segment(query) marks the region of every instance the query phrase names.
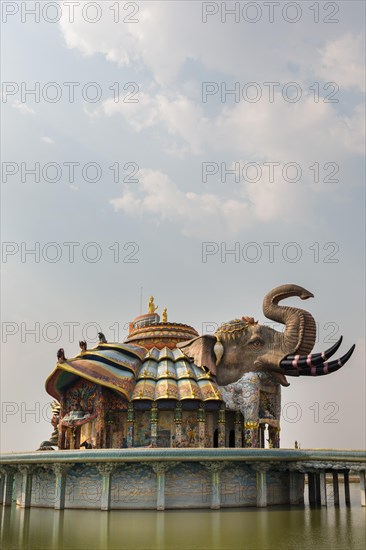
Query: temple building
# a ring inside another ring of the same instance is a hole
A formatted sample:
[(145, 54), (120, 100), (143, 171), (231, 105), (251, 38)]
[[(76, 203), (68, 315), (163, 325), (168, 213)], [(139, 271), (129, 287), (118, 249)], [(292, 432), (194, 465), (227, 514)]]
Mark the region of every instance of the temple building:
[(349, 475), (351, 470), (359, 472), (362, 505), (365, 506), (365, 452), (357, 451), (298, 449), (279, 449), (280, 437), (281, 387), (290, 385), (286, 376), (323, 376), (338, 371), (352, 356), (354, 345), (339, 359), (329, 360), (341, 346), (342, 337), (325, 352), (312, 353), (316, 337), (316, 324), (311, 314), (300, 308), (279, 305), (280, 300), (295, 296), (306, 299), (313, 295), (299, 285), (288, 284), (273, 288), (263, 299), (263, 313), (267, 318), (283, 324), (285, 328), (280, 333), (247, 315), (225, 322), (212, 334), (199, 335), (194, 328), (185, 324), (169, 322), (166, 309), (159, 315), (152, 296), (149, 301), (148, 312), (135, 318), (123, 343), (111, 343), (99, 332), (99, 344), (90, 350), (85, 340), (80, 342), (80, 354), (67, 358), (64, 349), (58, 349), (56, 367), (46, 382), (46, 389), (55, 400), (52, 405), (52, 435), (34, 452), (2, 455), (0, 471), (0, 496), (7, 507), (15, 497), (19, 506), (26, 508), (33, 506), (62, 509), (179, 509), (287, 505), (304, 505), (305, 474), (308, 481), (309, 501), (312, 506), (327, 505), (327, 474), (332, 474), (334, 504), (339, 505), (338, 474), (343, 474), (346, 506), (350, 504)]
[[(56, 368), (46, 381), (46, 391), (60, 403), (60, 410), (55, 413), (53, 424), (58, 430), (58, 449), (78, 449), (82, 446), (90, 448), (173, 447), (272, 447), (279, 447), (279, 412), (271, 410), (271, 395), (262, 391), (258, 425), (258, 443), (254, 445), (247, 433), (252, 433), (253, 427), (249, 430), (242, 412), (227, 407), (215, 377), (208, 369), (196, 366), (176, 345), (198, 337), (196, 330), (188, 325), (168, 322), (166, 308), (163, 312), (161, 321), (151, 296), (149, 304), (149, 313), (138, 316), (130, 325), (129, 333), (124, 343), (109, 343), (101, 332), (99, 344), (89, 351), (86, 342), (80, 342), (81, 352), (73, 358), (66, 358), (63, 349), (59, 350)], [(50, 444), (55, 445), (55, 433)]]

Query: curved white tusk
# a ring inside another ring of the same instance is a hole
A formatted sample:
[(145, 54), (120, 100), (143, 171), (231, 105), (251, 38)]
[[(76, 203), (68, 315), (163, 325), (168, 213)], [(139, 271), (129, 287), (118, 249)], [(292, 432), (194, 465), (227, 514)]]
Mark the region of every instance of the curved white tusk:
[(218, 366), (223, 356), (224, 352), (224, 348), (220, 340), (216, 336), (217, 340), (214, 346), (214, 352), (216, 359), (216, 366)]

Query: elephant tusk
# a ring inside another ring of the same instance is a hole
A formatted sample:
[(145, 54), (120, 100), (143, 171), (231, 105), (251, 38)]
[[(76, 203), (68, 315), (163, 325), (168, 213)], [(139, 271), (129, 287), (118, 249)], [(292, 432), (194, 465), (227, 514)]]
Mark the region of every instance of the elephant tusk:
[(330, 348), (324, 352), (320, 353), (306, 355), (302, 356), (298, 355), (287, 355), (281, 362), (281, 367), (286, 368), (291, 367), (291, 369), (303, 368), (310, 367), (318, 366), (322, 364), (332, 356), (339, 348), (343, 339), (342, 335), (337, 342)]
[(224, 349), (223, 345), (217, 336), (216, 335), (217, 340), (214, 346), (214, 352), (216, 359), (216, 366), (218, 366), (222, 358), (224, 353)]
[(352, 355), (355, 348), (354, 344), (347, 353), (342, 357), (340, 359), (329, 362), (326, 360), (322, 363), (318, 365), (312, 365), (304, 367), (299, 367), (294, 370), (289, 369), (288, 371), (285, 366), (285, 371), (286, 375), (299, 376), (320, 376), (324, 375), (329, 374), (338, 370), (349, 360)]

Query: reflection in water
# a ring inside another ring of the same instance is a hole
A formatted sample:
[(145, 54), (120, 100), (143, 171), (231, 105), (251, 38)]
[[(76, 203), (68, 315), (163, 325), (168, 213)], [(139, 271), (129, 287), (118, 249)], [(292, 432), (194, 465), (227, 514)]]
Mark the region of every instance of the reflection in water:
[(113, 511), (109, 512), (76, 510), (55, 511), (51, 509), (21, 509), (14, 506), (0, 508), (0, 540), (2, 549), (73, 550), (104, 550), (108, 549), (129, 550), (292, 550), (314, 550), (318, 548), (325, 550), (365, 550), (365, 509), (360, 506), (358, 486), (351, 484), (352, 507), (347, 509), (341, 500), (341, 508), (335, 508), (331, 502), (328, 507), (313, 509), (307, 507), (276, 507), (264, 509), (223, 509), (219, 511), (197, 510), (170, 510), (164, 512), (146, 511)]

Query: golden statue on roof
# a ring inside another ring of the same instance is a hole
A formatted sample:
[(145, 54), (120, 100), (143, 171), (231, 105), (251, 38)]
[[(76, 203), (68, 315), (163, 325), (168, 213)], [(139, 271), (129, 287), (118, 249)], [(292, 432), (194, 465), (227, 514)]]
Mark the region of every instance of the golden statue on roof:
[(154, 301), (154, 297), (152, 296), (151, 295), (149, 300), (148, 307), (148, 313), (153, 314), (155, 313), (158, 308), (158, 306), (155, 306)]
[(167, 312), (167, 308), (164, 308), (162, 314), (162, 323), (167, 323), (168, 319)]

